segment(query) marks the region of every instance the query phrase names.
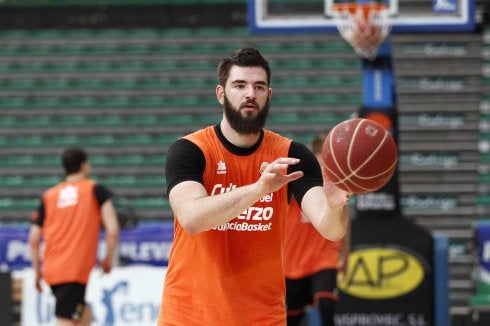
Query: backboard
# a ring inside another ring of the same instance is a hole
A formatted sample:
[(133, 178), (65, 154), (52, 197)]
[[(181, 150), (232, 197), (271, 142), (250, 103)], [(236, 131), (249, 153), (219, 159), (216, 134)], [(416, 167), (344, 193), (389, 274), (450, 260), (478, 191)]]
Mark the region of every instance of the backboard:
[[(384, 2), (388, 5), (392, 27), (391, 33), (416, 32), (424, 33), (437, 32), (461, 32), (475, 30), (475, 0), (373, 0), (369, 2)], [(301, 32), (316, 31), (337, 32), (332, 15), (332, 5), (346, 0), (248, 0), (248, 24), (251, 32)]]

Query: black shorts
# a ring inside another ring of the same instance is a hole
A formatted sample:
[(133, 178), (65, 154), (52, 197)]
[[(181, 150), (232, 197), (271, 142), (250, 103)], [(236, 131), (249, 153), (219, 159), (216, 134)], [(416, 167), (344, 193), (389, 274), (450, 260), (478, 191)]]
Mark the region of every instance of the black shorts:
[(79, 319), (82, 313), (85, 306), (85, 297), (86, 285), (78, 283), (61, 283), (63, 284), (51, 285), (52, 293), (56, 299), (55, 312), (55, 316), (75, 320)]
[(337, 269), (326, 269), (318, 272), (310, 276), (299, 279), (290, 279), (286, 278), (286, 302), (288, 310), (302, 309), (308, 305), (312, 305), (315, 295), (319, 293), (329, 293), (332, 299), (336, 301), (337, 291), (337, 284), (336, 280), (337, 276)]

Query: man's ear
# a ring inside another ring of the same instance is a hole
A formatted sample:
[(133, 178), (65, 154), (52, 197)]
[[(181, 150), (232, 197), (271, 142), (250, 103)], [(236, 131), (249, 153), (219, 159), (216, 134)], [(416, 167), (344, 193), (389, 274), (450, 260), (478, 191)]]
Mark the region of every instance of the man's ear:
[(223, 86), (219, 85), (217, 85), (216, 88), (216, 96), (220, 104), (224, 105), (224, 90)]

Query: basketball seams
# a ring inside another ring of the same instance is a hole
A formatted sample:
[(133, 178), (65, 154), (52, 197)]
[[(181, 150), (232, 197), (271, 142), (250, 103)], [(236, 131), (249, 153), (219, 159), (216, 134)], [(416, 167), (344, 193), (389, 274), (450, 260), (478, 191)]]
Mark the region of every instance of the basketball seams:
[(334, 171), (325, 164), (326, 169), (339, 181), (334, 182), (331, 180), (336, 186), (340, 183), (344, 184), (345, 187), (350, 191), (351, 191), (351, 189), (347, 184), (342, 181), (345, 180), (345, 173), (342, 169), (338, 161), (335, 153), (333, 147), (333, 140), (335, 139), (334, 134), (335, 136), (336, 129), (340, 127), (340, 123), (339, 125), (337, 125), (331, 130), (328, 145), (330, 152), (330, 156), (337, 169), (342, 175), (343, 176), (340, 176)]
[(351, 155), (354, 145), (354, 143), (361, 128), (363, 123), (367, 122), (367, 120), (364, 120), (357, 124), (357, 125), (350, 140), (347, 156), (347, 163), (349, 171), (349, 174), (347, 175), (343, 173), (345, 177), (343, 180), (348, 179), (354, 176), (360, 179), (367, 180), (381, 176), (391, 169), (391, 168), (376, 175), (366, 177), (360, 176), (356, 173), (359, 171), (367, 164), (373, 159), (383, 146), (388, 138), (388, 131), (386, 129), (382, 139), (372, 153), (364, 160), (362, 164), (355, 169), (352, 168), (351, 161)]
[[(358, 177), (358, 178), (367, 180), (381, 176), (387, 172), (383, 170), (383, 172), (376, 175), (372, 175), (367, 177), (363, 177), (356, 174), (360, 170), (373, 159), (383, 146), (388, 138), (388, 131), (385, 131), (385, 133), (381, 141), (371, 154), (367, 157), (361, 165), (354, 170), (352, 169), (350, 159), (348, 162), (349, 169), (351, 173), (348, 177), (354, 176)], [(355, 136), (351, 141), (352, 143), (355, 139)]]
[[(342, 174), (342, 178), (340, 177), (333, 171), (327, 166), (327, 169), (338, 179), (343, 181), (346, 176), (346, 174), (342, 169), (338, 161), (335, 153), (333, 147), (333, 139), (336, 137), (330, 137), (329, 142), (329, 146), (332, 159), (338, 171)], [(336, 129), (341, 125), (336, 125), (332, 130), (332, 135), (336, 135), (335, 134)]]
[(356, 126), (355, 128), (352, 136), (349, 143), (347, 155), (347, 166), (350, 172), (349, 177), (353, 175), (351, 174), (354, 173), (354, 172), (351, 166), (351, 156), (354, 140), (355, 140), (358, 133), (358, 131), (360, 127), (363, 123), (365, 121), (360, 121)]
[[(339, 124), (332, 129), (331, 134), (332, 135), (329, 140), (329, 145), (331, 156), (332, 159), (337, 169), (342, 175), (340, 176), (327, 166), (327, 168), (330, 172), (330, 173), (336, 177), (338, 181), (334, 182), (333, 182), (336, 186), (337, 185), (341, 183), (346, 187), (349, 192), (352, 192), (352, 190), (347, 183), (345, 183), (349, 178), (349, 177), (340, 165), (337, 159), (336, 154), (333, 148), (333, 139), (335, 139), (335, 133), (340, 126), (342, 124)], [(348, 165), (349, 163), (350, 149), (351, 147), (349, 143), (348, 155), (347, 153), (348, 161)], [(349, 171), (351, 171), (350, 166), (348, 166)]]

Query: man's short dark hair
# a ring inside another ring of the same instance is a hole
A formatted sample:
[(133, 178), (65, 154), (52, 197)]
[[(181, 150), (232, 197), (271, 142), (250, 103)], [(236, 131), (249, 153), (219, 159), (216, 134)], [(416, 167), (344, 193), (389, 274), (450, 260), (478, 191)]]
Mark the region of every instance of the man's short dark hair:
[(87, 153), (83, 149), (77, 148), (68, 148), (63, 151), (62, 156), (62, 163), (64, 168), (67, 175), (70, 174), (79, 172), (81, 169), (81, 165), (87, 161), (88, 157)]
[(271, 70), (268, 62), (261, 54), (258, 49), (251, 47), (246, 47), (238, 50), (231, 54), (230, 56), (223, 58), (218, 67), (218, 77), (220, 85), (225, 86), (226, 82), (229, 77), (229, 73), (232, 66), (236, 65), (242, 67), (261, 67), (266, 71), (267, 75), (267, 82), (270, 86), (271, 78)]

